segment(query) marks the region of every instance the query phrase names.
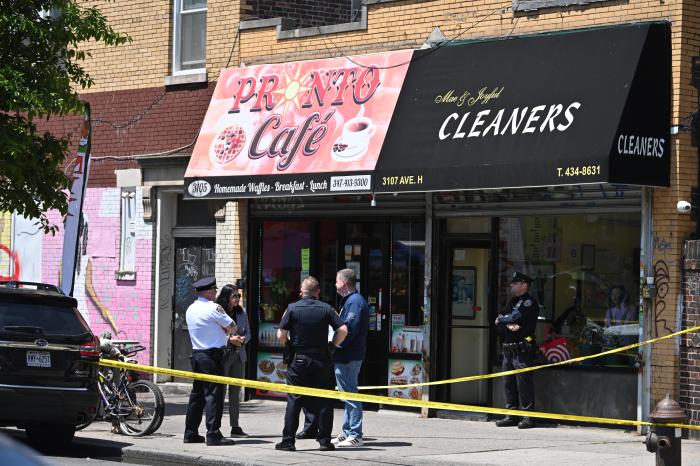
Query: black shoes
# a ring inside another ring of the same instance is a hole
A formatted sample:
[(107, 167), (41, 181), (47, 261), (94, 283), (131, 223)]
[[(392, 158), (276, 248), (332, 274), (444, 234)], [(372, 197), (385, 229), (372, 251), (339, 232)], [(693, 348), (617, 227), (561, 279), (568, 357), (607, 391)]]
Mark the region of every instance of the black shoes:
[(275, 449), (277, 450), (286, 451), (296, 451), (295, 445), (290, 443), (280, 442), (275, 445)]
[(536, 427), (536, 425), (533, 419), (529, 417), (524, 417), (518, 424), (518, 428), (521, 429), (528, 429)]
[(309, 432), (303, 431), (300, 432), (295, 435), (296, 440), (297, 439), (316, 439), (317, 435)]
[(230, 446), (235, 444), (235, 442), (231, 439), (225, 438), (220, 438), (206, 439), (206, 445), (209, 446)]
[(246, 438), (250, 436), (239, 427), (233, 427), (232, 426), (230, 435), (231, 437), (240, 438)]
[(196, 435), (198, 436), (190, 437), (186, 437), (183, 439), (183, 443), (189, 444), (190, 443), (203, 443), (205, 442), (205, 438), (200, 435)]
[(320, 444), (318, 451), (331, 451), (335, 450), (335, 445), (331, 444), (333, 443), (330, 443), (326, 444)]
[[(508, 427), (519, 426), (519, 422), (518, 418), (510, 416), (506, 416), (506, 417), (500, 420), (496, 421), (496, 423), (495, 423), (497, 427)], [(524, 419), (528, 419), (530, 418), (526, 418)]]

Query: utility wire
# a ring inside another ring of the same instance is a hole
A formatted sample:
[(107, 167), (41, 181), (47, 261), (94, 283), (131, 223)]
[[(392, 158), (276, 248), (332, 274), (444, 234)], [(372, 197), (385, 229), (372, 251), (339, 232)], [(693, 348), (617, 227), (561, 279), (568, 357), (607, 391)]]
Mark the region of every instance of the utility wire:
[[(364, 68), (371, 68), (380, 70), (397, 68), (402, 66), (406, 66), (412, 62), (416, 62), (428, 56), (442, 48), (452, 43), (469, 31), (473, 29), (493, 15), (500, 11), (502, 14), (512, 9), (510, 1), (502, 6), (498, 7), (487, 14), (481, 17), (468, 27), (463, 29), (454, 37), (441, 43), (436, 46), (429, 49), (426, 53), (411, 60), (388, 66), (368, 66), (357, 62), (347, 55), (328, 37), (328, 40), (339, 53), (347, 60), (357, 66)], [(326, 49), (329, 53), (331, 57), (335, 57), (333, 53), (326, 44), (326, 37), (321, 31), (320, 26), (316, 26)]]

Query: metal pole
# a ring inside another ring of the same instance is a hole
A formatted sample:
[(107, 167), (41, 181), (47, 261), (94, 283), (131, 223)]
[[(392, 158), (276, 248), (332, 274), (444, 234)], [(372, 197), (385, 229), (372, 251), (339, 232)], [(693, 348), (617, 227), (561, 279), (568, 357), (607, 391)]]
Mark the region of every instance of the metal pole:
[[(430, 339), (431, 331), (431, 297), (432, 275), (432, 254), (433, 242), (432, 238), (433, 228), (433, 212), (432, 193), (426, 193), (425, 212), (425, 232), (424, 275), (423, 334), (423, 370), (425, 381), (429, 381), (430, 376), (431, 356), (431, 343)], [(429, 400), (429, 389), (424, 387), (422, 398), (424, 400)], [(429, 408), (421, 408), (421, 417), (428, 417), (429, 413)]]

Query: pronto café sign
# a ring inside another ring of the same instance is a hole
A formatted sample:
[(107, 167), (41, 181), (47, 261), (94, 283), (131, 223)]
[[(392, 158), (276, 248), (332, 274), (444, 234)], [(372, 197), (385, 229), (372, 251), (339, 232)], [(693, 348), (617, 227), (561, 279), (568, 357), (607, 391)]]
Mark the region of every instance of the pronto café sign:
[(234, 197), (274, 196), (371, 191), (372, 175), (406, 74), (412, 51), (395, 52), (354, 57), (257, 66), (224, 70), (218, 81), (186, 174), (187, 193), (193, 197)]

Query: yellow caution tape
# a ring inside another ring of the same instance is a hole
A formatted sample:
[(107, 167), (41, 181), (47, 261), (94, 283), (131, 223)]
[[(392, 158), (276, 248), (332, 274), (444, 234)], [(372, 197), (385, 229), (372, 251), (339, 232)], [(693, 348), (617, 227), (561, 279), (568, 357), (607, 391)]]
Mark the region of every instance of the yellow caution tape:
[(161, 368), (106, 359), (102, 359), (98, 363), (103, 366), (140, 371), (177, 377), (264, 390), (341, 400), (349, 400), (407, 407), (441, 409), (447, 410), (534, 417), (535, 418), (616, 425), (659, 426), (700, 430), (700, 426), (671, 423), (654, 423), (643, 421), (549, 413), (496, 408), (430, 401), (407, 399), (357, 393), (341, 392), (330, 390), (242, 379)]
[(607, 355), (621, 352), (667, 339), (673, 338), (683, 334), (696, 331), (700, 331), (700, 325), (692, 328), (687, 329), (664, 336), (638, 343), (632, 344), (592, 355), (583, 356), (553, 363), (489, 374), (468, 376), (429, 382), (395, 385), (371, 386), (360, 386), (357, 390), (365, 390), (388, 389), (398, 388), (400, 389), (413, 387), (439, 385), (495, 378), (527, 372), (535, 371), (548, 368), (565, 365), (596, 358)]

